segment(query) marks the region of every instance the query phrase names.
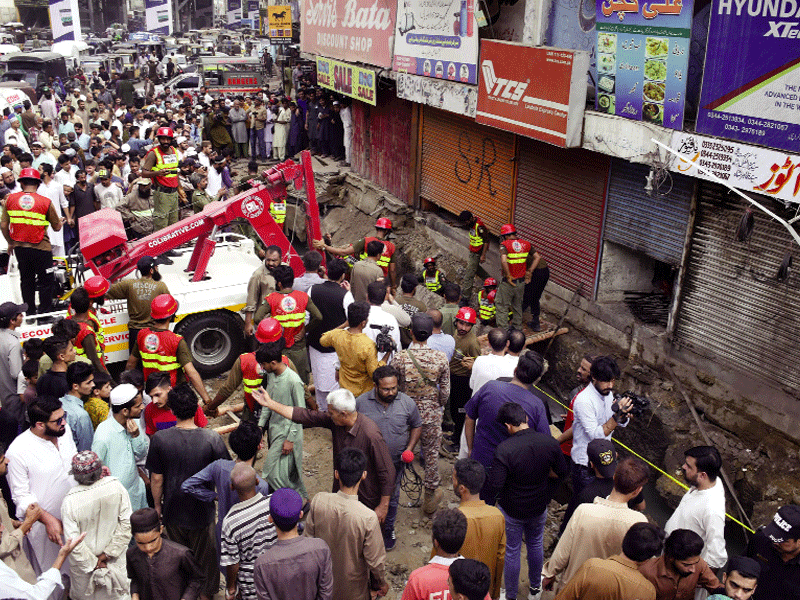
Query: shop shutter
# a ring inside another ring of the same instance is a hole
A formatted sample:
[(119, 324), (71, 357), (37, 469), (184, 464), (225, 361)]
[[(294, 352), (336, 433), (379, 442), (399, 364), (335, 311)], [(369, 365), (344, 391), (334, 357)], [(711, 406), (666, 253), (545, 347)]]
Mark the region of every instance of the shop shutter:
[[(754, 208), (755, 225), (750, 241), (742, 243), (737, 240), (735, 232), (748, 203), (722, 186), (703, 182), (700, 186), (699, 197), (685, 280), (677, 320), (676, 341), (697, 353), (720, 364), (727, 364), (756, 377), (800, 392), (800, 354), (797, 343), (800, 326), (800, 303), (796, 301), (800, 279), (797, 270), (798, 248), (784, 227)], [(775, 278), (786, 250), (794, 252), (795, 267), (786, 281), (780, 282)], [(759, 196), (759, 201), (767, 203), (769, 208), (785, 214), (767, 199)]]
[(651, 167), (646, 165), (629, 163), (619, 159), (613, 159), (609, 184), (608, 201), (604, 232), (604, 239), (641, 252), (652, 258), (674, 266), (680, 266), (694, 187), (694, 179), (679, 174), (671, 173), (661, 192), (655, 191), (650, 196), (643, 190)]
[(609, 172), (609, 157), (581, 149), (564, 149), (526, 138), (520, 138), (515, 215), (514, 222), (518, 231), (524, 239), (529, 240), (547, 261), (552, 281), (572, 290), (580, 283), (584, 284), (582, 295), (590, 298), (594, 297), (601, 240), (606, 189)]
[(353, 126), (353, 142), (351, 162), (354, 171), (407, 203), (411, 203), (413, 191), (410, 184), (411, 172), (411, 127), (412, 103), (397, 97), (393, 87), (389, 90), (379, 90), (376, 107), (356, 100), (352, 103)]
[(423, 143), (421, 173), (421, 197), (455, 214), (468, 210), (481, 218), (491, 232), (498, 234), (500, 226), (511, 221), (514, 185), (514, 134), (481, 125), (465, 117), (425, 106), (423, 120)]

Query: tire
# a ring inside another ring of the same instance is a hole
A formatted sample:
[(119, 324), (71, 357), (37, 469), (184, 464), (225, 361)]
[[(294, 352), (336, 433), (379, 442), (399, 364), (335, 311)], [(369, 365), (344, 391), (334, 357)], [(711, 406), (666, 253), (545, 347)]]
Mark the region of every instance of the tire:
[(176, 332), (184, 337), (192, 354), (194, 366), (203, 378), (215, 377), (230, 369), (239, 355), (244, 351), (244, 340), (243, 325), (240, 318), (228, 311), (219, 310), (213, 312), (191, 315), (182, 320), (176, 328)]

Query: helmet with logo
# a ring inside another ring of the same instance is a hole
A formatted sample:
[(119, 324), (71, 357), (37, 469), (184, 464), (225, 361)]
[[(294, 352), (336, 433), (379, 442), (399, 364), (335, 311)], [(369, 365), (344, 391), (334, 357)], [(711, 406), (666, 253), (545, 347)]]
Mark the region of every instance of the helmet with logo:
[(110, 284), (108, 280), (102, 276), (94, 276), (85, 281), (84, 287), (91, 299), (100, 298), (108, 291)]
[(380, 229), (392, 230), (392, 223), (390, 219), (382, 217), (376, 220), (375, 228)]
[(458, 310), (454, 320), (460, 320), (472, 324), (476, 324), (476, 312), (473, 308), (469, 307), (463, 307)]
[(178, 310), (178, 302), (171, 294), (161, 294), (154, 298), (151, 303), (151, 317), (155, 320), (165, 320), (175, 315)]
[(491, 290), (487, 295), (487, 297), (488, 301), (493, 302), (494, 302), (497, 293), (496, 290)]
[(35, 183), (37, 184), (41, 182), (41, 178), (40, 174), (38, 170), (33, 168), (26, 168), (21, 170), (18, 180), (23, 184), (27, 180), (31, 183)]
[(483, 286), (486, 287), (497, 287), (498, 283), (496, 279), (492, 277), (489, 277), (484, 280)]
[(434, 264), (436, 263), (436, 259), (432, 257), (428, 257), (424, 259), (423, 264), (426, 265), (430, 264)]
[(172, 129), (168, 127), (160, 127), (157, 131), (156, 137), (158, 138), (161, 137), (165, 137), (174, 138), (174, 133)]
[(277, 341), (282, 337), (283, 333), (282, 327), (276, 319), (272, 318), (264, 318), (259, 324), (255, 334), (256, 340), (261, 343), (269, 343)]
[(511, 224), (506, 224), (502, 226), (501, 225), (500, 233), (501, 237), (503, 235), (512, 235), (516, 234), (516, 230), (514, 226)]

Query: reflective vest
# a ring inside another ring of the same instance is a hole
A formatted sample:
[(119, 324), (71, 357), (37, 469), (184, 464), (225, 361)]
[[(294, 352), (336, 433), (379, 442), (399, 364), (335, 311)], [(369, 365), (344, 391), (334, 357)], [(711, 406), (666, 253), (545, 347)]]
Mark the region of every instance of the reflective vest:
[(169, 372), (172, 387), (177, 384), (177, 370), (183, 367), (178, 364), (177, 355), (178, 345), (184, 338), (168, 330), (157, 331), (146, 328), (139, 332), (137, 339), (137, 344), (142, 361), (144, 379), (146, 380), (150, 373), (158, 371)]
[(251, 412), (254, 411), (255, 406), (252, 394), (261, 384), (264, 375), (255, 357), (255, 353), (248, 353), (240, 355), (240, 363), (242, 372), (243, 382), (244, 398), (247, 405)]
[(389, 266), (392, 256), (395, 251), (395, 247), (393, 243), (373, 237), (366, 237), (364, 240), (364, 244), (365, 248), (360, 257), (361, 260), (367, 260), (366, 246), (372, 241), (378, 241), (384, 244), (384, 248), (383, 252), (376, 262), (383, 270), (385, 275), (389, 275)]
[(469, 248), (470, 252), (477, 253), (481, 251), (484, 244), (484, 240), (480, 233), (480, 229), (484, 229), (484, 225), (480, 219), (476, 219), (476, 222), (469, 234)]
[(488, 299), (488, 294), (485, 293), (484, 290), (480, 290), (478, 294), (479, 308), (479, 318), (483, 321), (490, 321), (495, 317), (496, 309), (494, 302)]
[(14, 241), (35, 244), (40, 243), (43, 239), (48, 226), (47, 214), (51, 203), (50, 199), (37, 193), (18, 192), (8, 196), (5, 207), (9, 218), (10, 236)]
[(103, 355), (105, 351), (106, 344), (105, 346), (104, 328), (101, 321), (94, 310), (90, 309), (88, 313), (89, 320), (95, 325), (94, 329), (98, 346), (101, 348)]
[(427, 271), (423, 271), (424, 281), (426, 288), (432, 292), (436, 293), (441, 290), (442, 286), (440, 278), (440, 272), (436, 270), (433, 277), (429, 276)]
[(275, 292), (267, 296), (266, 301), (270, 307), (270, 313), (282, 326), (287, 349), (292, 347), (294, 343), (294, 336), (304, 327), (305, 319), (305, 314), (309, 299), (308, 295), (301, 291), (293, 291), (287, 294)]
[(270, 206), (269, 212), (276, 224), (281, 225), (285, 222), (286, 214), (286, 201), (273, 201)]
[(501, 241), (507, 252), (507, 260), (509, 269), (512, 279), (519, 279), (525, 277), (526, 269), (526, 264), (527, 258), (531, 250), (531, 244), (527, 241), (516, 239)]
[(92, 327), (83, 322), (78, 322), (80, 330), (75, 339), (75, 350), (77, 355), (86, 357), (86, 352), (82, 345), (83, 340), (90, 335), (94, 337), (96, 353), (100, 360), (104, 362), (104, 350), (101, 346), (98, 337)]
[[(177, 153), (173, 150), (173, 154), (163, 155), (159, 147), (155, 147), (151, 151), (155, 154), (156, 162), (152, 170), (158, 171), (168, 169), (178, 169), (179, 163), (179, 158)], [(163, 186), (177, 189), (179, 182), (179, 175), (177, 173), (163, 176), (158, 176), (155, 178), (158, 183)]]

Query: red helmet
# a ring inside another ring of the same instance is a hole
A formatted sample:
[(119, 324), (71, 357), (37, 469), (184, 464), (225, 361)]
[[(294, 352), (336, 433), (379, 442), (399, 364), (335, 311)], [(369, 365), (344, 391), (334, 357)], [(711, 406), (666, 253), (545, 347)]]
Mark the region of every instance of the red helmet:
[(257, 341), (261, 343), (269, 343), (277, 341), (283, 336), (283, 329), (280, 323), (275, 318), (264, 318), (259, 324), (255, 334)]
[(174, 138), (174, 133), (172, 129), (168, 127), (162, 127), (157, 130), (156, 138), (157, 137), (165, 137)]
[(430, 264), (434, 264), (436, 263), (436, 259), (432, 257), (428, 257), (424, 259), (423, 264), (426, 265)]
[(391, 230), (392, 228), (392, 223), (390, 219), (383, 217), (376, 220), (375, 228)]
[(492, 290), (487, 294), (487, 298), (490, 302), (494, 302), (497, 293), (496, 290)]
[(502, 226), (501, 225), (500, 234), (501, 235), (512, 235), (516, 234), (516, 230), (514, 226), (511, 224), (506, 224)]
[(102, 276), (94, 276), (85, 281), (84, 287), (88, 293), (89, 297), (93, 299), (102, 297), (108, 290), (110, 286), (109, 281)]
[(483, 284), (484, 287), (497, 287), (498, 283), (496, 279), (492, 277), (487, 277), (489, 278), (486, 278)]
[(469, 307), (463, 307), (458, 310), (454, 320), (460, 320), (472, 324), (476, 324), (476, 312), (473, 308)]
[(35, 180), (37, 183), (41, 182), (41, 176), (38, 170), (33, 168), (26, 168), (22, 169), (18, 178), (21, 181), (27, 179)]
[(151, 303), (151, 317), (155, 320), (165, 320), (175, 315), (178, 309), (178, 302), (171, 294), (161, 294), (153, 299)]

